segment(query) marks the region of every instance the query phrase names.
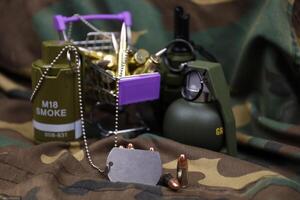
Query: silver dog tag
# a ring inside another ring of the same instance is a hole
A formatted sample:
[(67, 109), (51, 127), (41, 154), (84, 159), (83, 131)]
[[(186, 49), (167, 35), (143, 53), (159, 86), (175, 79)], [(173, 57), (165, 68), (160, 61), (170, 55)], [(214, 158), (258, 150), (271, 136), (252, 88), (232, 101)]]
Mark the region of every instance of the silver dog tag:
[(106, 163), (108, 167), (108, 178), (113, 182), (119, 182), (138, 183), (150, 185), (156, 185), (161, 177), (162, 171), (162, 165), (159, 153), (158, 152), (145, 150), (133, 149), (120, 148), (114, 147), (110, 152), (107, 158), (107, 162)]

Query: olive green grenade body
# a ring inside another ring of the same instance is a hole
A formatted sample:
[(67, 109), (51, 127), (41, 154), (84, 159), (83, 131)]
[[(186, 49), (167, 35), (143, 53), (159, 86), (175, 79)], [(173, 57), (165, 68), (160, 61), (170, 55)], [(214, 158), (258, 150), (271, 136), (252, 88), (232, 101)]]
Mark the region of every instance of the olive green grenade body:
[(167, 110), (165, 115), (164, 124), (163, 130), (164, 136), (185, 144), (196, 146), (209, 149), (216, 151), (220, 151), (224, 144), (223, 123), (219, 112), (215, 103), (213, 102), (195, 102), (187, 101), (181, 98), (172, 103)]
[[(74, 68), (75, 64), (74, 55), (71, 54), (70, 60), (73, 62), (67, 61), (67, 51), (65, 51), (55, 63), (51, 67), (41, 84), (39, 90), (37, 91), (33, 100), (33, 117), (34, 137), (37, 142), (56, 141), (60, 141), (75, 140), (81, 138), (81, 124), (79, 112), (78, 91), (77, 73)], [(66, 44), (66, 43), (59, 41), (48, 41), (43, 42), (42, 51), (42, 59), (35, 61), (32, 65), (32, 83), (33, 91), (36, 86), (44, 71), (57, 56)]]

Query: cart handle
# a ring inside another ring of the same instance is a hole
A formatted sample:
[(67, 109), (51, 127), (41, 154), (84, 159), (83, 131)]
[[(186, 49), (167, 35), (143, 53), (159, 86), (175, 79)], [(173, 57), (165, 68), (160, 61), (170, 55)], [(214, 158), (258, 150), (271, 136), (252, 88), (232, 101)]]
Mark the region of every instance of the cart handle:
[[(126, 11), (121, 12), (116, 14), (100, 14), (82, 15), (81, 17), (86, 20), (118, 20), (124, 22), (127, 27), (131, 27), (132, 23), (132, 20), (130, 12)], [(72, 22), (78, 21), (81, 19), (77, 16), (74, 16), (68, 17), (60, 15), (55, 15), (54, 18), (54, 25), (55, 29), (59, 32), (62, 32), (66, 30), (66, 24)]]

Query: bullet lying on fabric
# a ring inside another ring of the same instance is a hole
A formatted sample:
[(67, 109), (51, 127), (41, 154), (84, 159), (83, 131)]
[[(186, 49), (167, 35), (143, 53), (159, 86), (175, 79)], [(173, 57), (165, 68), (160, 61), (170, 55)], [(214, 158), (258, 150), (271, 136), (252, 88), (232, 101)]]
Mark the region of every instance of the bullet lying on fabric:
[(159, 184), (167, 187), (175, 191), (176, 191), (180, 189), (180, 185), (177, 179), (173, 177), (170, 173), (169, 173), (162, 175), (160, 179)]

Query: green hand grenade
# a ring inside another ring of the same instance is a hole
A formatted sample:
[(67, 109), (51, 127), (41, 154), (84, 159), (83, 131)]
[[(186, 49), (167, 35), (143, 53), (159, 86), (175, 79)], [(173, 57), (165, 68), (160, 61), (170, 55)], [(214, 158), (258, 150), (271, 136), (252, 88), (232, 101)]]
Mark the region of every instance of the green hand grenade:
[(37, 86), (37, 84), (43, 73), (49, 66), (50, 68), (43, 80), (39, 88), (36, 92), (33, 100), (33, 117), (34, 137), (37, 142), (55, 141), (60, 141), (75, 140), (81, 138), (81, 124), (79, 114), (78, 96), (77, 75), (73, 65), (70, 64), (70, 61), (74, 61), (74, 56), (71, 55), (67, 60), (67, 50), (64, 51), (54, 63), (50, 66), (50, 64), (59, 54), (67, 44), (65, 42), (57, 41), (48, 41), (43, 42), (42, 51), (42, 59), (35, 61), (32, 65), (32, 83), (33, 91)]
[(231, 109), (229, 91), (221, 65), (218, 63), (196, 60), (187, 63), (185, 67), (185, 77), (184, 86), (181, 92), (181, 98), (173, 102), (168, 108), (165, 114), (163, 124), (163, 136), (170, 138), (181, 143), (207, 148), (215, 151), (219, 151), (224, 147), (226, 147), (228, 155), (237, 156), (237, 145), (235, 133), (235, 123), (233, 114)]

